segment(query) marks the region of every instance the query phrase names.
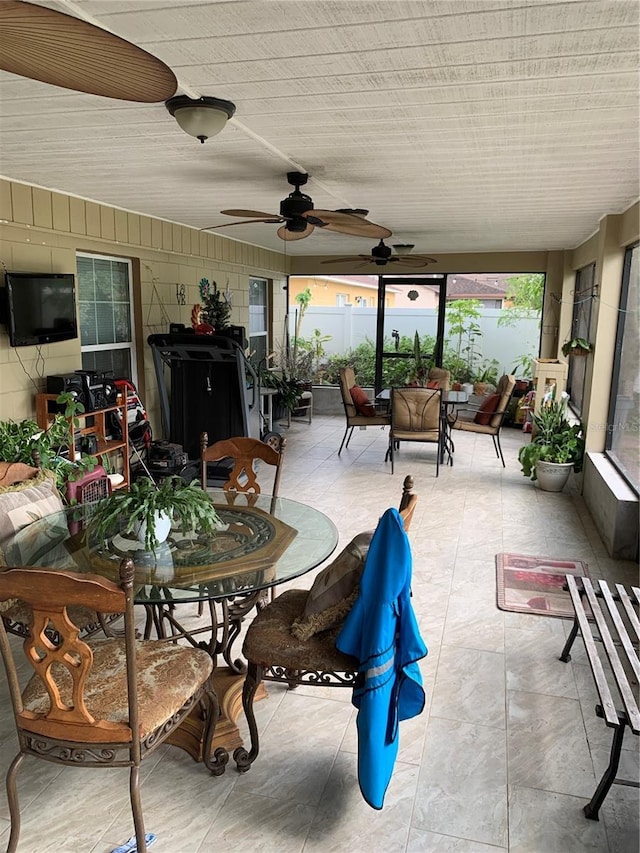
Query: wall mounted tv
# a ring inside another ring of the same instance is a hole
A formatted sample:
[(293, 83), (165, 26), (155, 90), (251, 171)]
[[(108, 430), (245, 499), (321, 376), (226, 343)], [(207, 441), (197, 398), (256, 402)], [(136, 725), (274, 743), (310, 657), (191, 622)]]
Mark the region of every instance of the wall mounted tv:
[(15, 347), (36, 345), (78, 338), (75, 293), (75, 278), (73, 274), (10, 272), (5, 272), (5, 285), (2, 302), (2, 321), (7, 327), (11, 346)]

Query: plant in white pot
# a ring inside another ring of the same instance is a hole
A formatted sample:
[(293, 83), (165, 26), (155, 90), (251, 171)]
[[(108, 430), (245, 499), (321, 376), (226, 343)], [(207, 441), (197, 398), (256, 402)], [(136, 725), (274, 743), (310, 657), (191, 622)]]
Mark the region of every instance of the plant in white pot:
[(91, 519), (90, 532), (100, 540), (116, 533), (135, 533), (148, 551), (153, 551), (167, 538), (172, 524), (179, 525), (181, 532), (186, 534), (192, 531), (213, 533), (220, 527), (220, 519), (208, 495), (195, 480), (189, 484), (177, 476), (171, 476), (157, 484), (149, 478), (140, 478), (131, 483), (128, 490), (120, 489), (101, 501)]
[(542, 489), (548, 491), (561, 491), (567, 481), (572, 470), (579, 472), (582, 467), (584, 452), (583, 428), (581, 423), (570, 424), (566, 416), (566, 405), (567, 395), (563, 394), (562, 401), (551, 400), (542, 406), (538, 415), (534, 416), (533, 432), (531, 442), (520, 449), (518, 458), (522, 466), (522, 472), (533, 481), (537, 481)]

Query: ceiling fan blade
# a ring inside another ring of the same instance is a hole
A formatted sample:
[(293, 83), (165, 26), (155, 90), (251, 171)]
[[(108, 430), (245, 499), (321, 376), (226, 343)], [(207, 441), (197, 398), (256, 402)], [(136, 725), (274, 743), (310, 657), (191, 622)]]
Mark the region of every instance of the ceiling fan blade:
[(362, 256), (349, 256), (347, 257), (331, 258), (321, 262), (321, 264), (329, 264), (336, 263), (351, 262), (359, 260)]
[(255, 218), (262, 219), (266, 221), (284, 221), (284, 218), (278, 214), (267, 213), (267, 212), (244, 209), (229, 209), (220, 211), (221, 214), (232, 216), (237, 216), (245, 218)]
[(391, 258), (392, 261), (398, 261), (408, 266), (417, 267), (426, 266), (431, 263), (438, 263), (435, 259), (425, 256), (410, 256), (402, 255), (404, 256)]
[(0, 55), (0, 68), (14, 74), (72, 90), (117, 99), (148, 103), (165, 101), (177, 92), (177, 80), (172, 70), (159, 59), (141, 48), (110, 32), (81, 19), (46, 7), (16, 0), (1, 0), (0, 5), (0, 37), (2, 48)]
[(220, 225), (212, 226), (208, 226), (197, 230), (204, 231), (213, 230), (245, 224), (260, 223), (277, 223), (283, 221), (280, 219), (273, 219), (253, 219), (238, 221), (240, 222), (227, 223)]
[(285, 225), (281, 226), (277, 231), (277, 235), (283, 240), (288, 242), (303, 239), (311, 235), (314, 230), (314, 225), (309, 224), (303, 232), (297, 232), (288, 230)]
[(391, 236), (392, 232), (388, 229), (372, 222), (363, 217), (338, 211), (318, 210), (314, 209), (306, 214), (307, 218), (312, 217), (320, 219), (322, 223), (321, 227), (329, 231), (357, 236), (377, 238), (385, 238)]

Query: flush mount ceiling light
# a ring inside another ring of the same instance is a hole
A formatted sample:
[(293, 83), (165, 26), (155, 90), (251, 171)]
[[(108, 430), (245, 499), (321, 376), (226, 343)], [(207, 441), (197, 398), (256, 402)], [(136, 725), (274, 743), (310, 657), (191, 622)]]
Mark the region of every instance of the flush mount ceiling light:
[(395, 251), (397, 255), (406, 255), (410, 254), (415, 247), (415, 244), (392, 244)]
[(180, 95), (171, 98), (165, 102), (166, 108), (185, 132), (204, 143), (207, 139), (216, 135), (223, 130), (229, 118), (234, 115), (236, 108), (232, 102), (212, 97), (203, 96), (197, 99), (192, 99), (185, 95)]

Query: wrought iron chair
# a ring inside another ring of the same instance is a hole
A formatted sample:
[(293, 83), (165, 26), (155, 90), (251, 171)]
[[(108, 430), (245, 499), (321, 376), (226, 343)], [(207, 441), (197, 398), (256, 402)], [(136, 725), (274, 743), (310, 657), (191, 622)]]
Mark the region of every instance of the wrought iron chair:
[[(207, 489), (207, 463), (231, 459), (233, 466), (223, 487), (227, 495), (227, 499), (233, 502), (238, 493), (245, 494), (250, 506), (252, 496), (262, 493), (257, 477), (256, 464), (260, 461), (275, 467), (274, 481), (271, 493), (274, 501), (278, 495), (283, 457), (287, 439), (272, 432), (269, 444), (253, 438), (245, 437), (236, 437), (216, 442), (209, 446), (207, 432), (202, 432), (200, 441), (201, 455), (201, 471), (202, 489)], [(252, 596), (239, 596), (230, 603), (225, 601), (222, 606), (227, 607), (231, 639), (225, 646), (227, 650), (226, 663), (236, 671), (238, 666), (230, 659), (231, 647), (240, 632), (245, 615), (252, 609), (253, 605), (248, 603)], [(203, 606), (201, 601), (198, 606), (198, 616), (202, 616)], [(271, 601), (276, 596), (273, 588), (270, 593)], [(214, 606), (214, 602), (210, 602), (210, 607)]]
[[(224, 771), (227, 758), (222, 752), (211, 758), (211, 745), (219, 709), (211, 678), (213, 665), (210, 655), (203, 650), (151, 640), (136, 641), (133, 606), (134, 561), (127, 557), (120, 566), (120, 585), (98, 576), (43, 568), (13, 568), (0, 571), (0, 600), (16, 597), (26, 601), (34, 613), (27, 637), (21, 646), (10, 642), (4, 624), (0, 620), (0, 648), (6, 670), (20, 749), (9, 767), (6, 780), (11, 829), (7, 852), (16, 851), (20, 832), (20, 813), (16, 781), (18, 770), (27, 755), (70, 766), (130, 767), (130, 801), (139, 853), (147, 851), (139, 789), (141, 761), (169, 736), (196, 706), (205, 720), (205, 764), (216, 776)], [(81, 639), (71, 616), (71, 605), (94, 609), (103, 613), (124, 612), (125, 626), (124, 638)], [(23, 652), (35, 672), (22, 690), (19, 683), (18, 664)], [(59, 639), (54, 643), (51, 628)]]
[(498, 382), (495, 395), (490, 395), (479, 408), (462, 407), (448, 416), (447, 425), (449, 429), (492, 436), (496, 456), (501, 460), (503, 467), (506, 467), (500, 442), (500, 434), (515, 387), (515, 376), (504, 374)]
[(393, 475), (395, 454), (400, 441), (424, 442), (436, 444), (436, 478), (439, 473), (439, 465), (443, 454), (442, 397), (441, 389), (417, 388), (409, 388), (391, 390), (391, 426), (389, 436), (389, 444), (385, 461), (390, 458)]
[(450, 381), (450, 371), (444, 368), (432, 367), (428, 373), (428, 382), (437, 382), (440, 389), (444, 392), (449, 391)]
[[(262, 681), (284, 682), (292, 689), (301, 684), (328, 687), (354, 687), (358, 666), (357, 660), (338, 651), (334, 645), (341, 628), (341, 621), (304, 639), (292, 633), (300, 623), (310, 594), (309, 590), (292, 589), (284, 592), (258, 613), (247, 631), (243, 646), (243, 653), (248, 663), (242, 699), (250, 734), (250, 750), (240, 747), (234, 751), (233, 757), (240, 772), (246, 772), (259, 754), (259, 736), (253, 708), (253, 700)], [(340, 561), (348, 560), (347, 570), (353, 575), (356, 588), (346, 603), (353, 603), (373, 531), (356, 536), (334, 562), (318, 573), (317, 584), (322, 574), (329, 575)], [(403, 491), (399, 509), (407, 532), (417, 504), (417, 496), (413, 491), (413, 477), (406, 476), (403, 485)], [(349, 610), (347, 606), (340, 611), (334, 607), (333, 615), (341, 612), (342, 621)]]
[(274, 481), (271, 493), (275, 498), (278, 494), (283, 456), (287, 439), (279, 437), (278, 447), (273, 445), (277, 437), (273, 433), (271, 442), (267, 444), (258, 439), (243, 437), (236, 437), (216, 442), (209, 446), (207, 432), (202, 432), (200, 443), (201, 471), (202, 489), (207, 489), (207, 467), (208, 463), (231, 459), (233, 466), (222, 488), (229, 493), (228, 497), (233, 497), (233, 493), (259, 494), (261, 489), (257, 479), (256, 463), (260, 461), (275, 467)]
[(370, 412), (366, 415), (359, 411), (352, 395), (352, 389), (357, 388), (353, 367), (340, 368), (339, 375), (340, 387), (346, 420), (345, 430), (338, 453), (340, 455), (344, 446), (348, 447), (355, 427), (380, 426), (388, 426), (390, 422), (390, 415), (386, 412), (379, 412), (369, 403)]

